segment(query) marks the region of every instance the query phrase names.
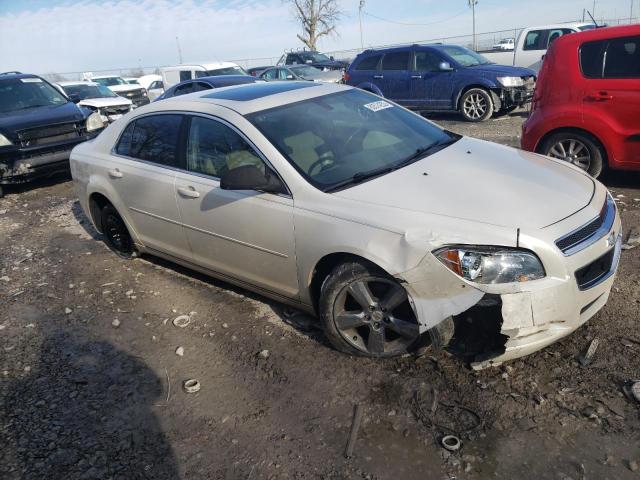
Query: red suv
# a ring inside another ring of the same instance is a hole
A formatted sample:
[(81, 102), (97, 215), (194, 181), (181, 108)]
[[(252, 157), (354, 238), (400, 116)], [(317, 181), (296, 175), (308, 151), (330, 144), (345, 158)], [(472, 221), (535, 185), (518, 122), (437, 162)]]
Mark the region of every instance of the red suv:
[(640, 170), (640, 24), (599, 29), (563, 36), (555, 41), (548, 51), (539, 74), (529, 117), (523, 125), (521, 145), (523, 149), (536, 152), (570, 162), (597, 177), (607, 168), (616, 169)]

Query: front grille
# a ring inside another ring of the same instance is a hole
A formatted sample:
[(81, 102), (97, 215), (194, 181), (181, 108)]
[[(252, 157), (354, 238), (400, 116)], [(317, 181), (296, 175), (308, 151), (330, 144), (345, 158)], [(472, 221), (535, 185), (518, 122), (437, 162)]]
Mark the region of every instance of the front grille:
[(145, 89), (138, 89), (125, 92), (118, 92), (118, 95), (127, 98), (133, 102), (137, 106), (143, 105), (149, 103), (149, 99), (145, 94)]
[(131, 107), (128, 105), (123, 105), (121, 106), (114, 106), (104, 107), (101, 109), (103, 114), (108, 115), (110, 115), (125, 114), (129, 112)]
[(77, 139), (84, 135), (84, 127), (82, 122), (71, 122), (43, 127), (27, 129), (18, 131), (17, 134), (20, 145), (23, 148), (45, 145), (67, 140)]
[(615, 202), (608, 196), (598, 216), (593, 220), (574, 231), (562, 237), (555, 242), (558, 248), (566, 255), (571, 255), (587, 247), (608, 233), (612, 226), (615, 218)]
[(611, 248), (608, 252), (589, 264), (583, 267), (575, 272), (576, 280), (581, 291), (589, 288), (600, 282), (600, 280), (610, 273), (615, 256), (615, 248)]

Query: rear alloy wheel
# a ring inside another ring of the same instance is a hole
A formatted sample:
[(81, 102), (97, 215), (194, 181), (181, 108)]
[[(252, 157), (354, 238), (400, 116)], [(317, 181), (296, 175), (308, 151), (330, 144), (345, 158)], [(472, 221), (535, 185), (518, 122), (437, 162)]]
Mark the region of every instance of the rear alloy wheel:
[(478, 88), (472, 88), (464, 93), (460, 101), (460, 112), (467, 121), (476, 122), (484, 121), (490, 118), (493, 113), (493, 103), (490, 94), (485, 90)]
[(101, 211), (101, 228), (105, 239), (105, 243), (116, 253), (123, 258), (131, 258), (135, 256), (135, 249), (133, 241), (123, 220), (115, 208), (110, 204), (106, 204)]
[(551, 135), (541, 146), (538, 152), (553, 158), (569, 162), (587, 172), (595, 178), (601, 174), (604, 168), (603, 152), (601, 148), (593, 138), (586, 134), (575, 132), (562, 132)]
[(322, 286), (320, 305), (321, 318), (327, 337), (335, 348), (349, 354), (373, 357), (391, 357), (408, 353), (417, 346), (421, 337), (418, 323), (408, 298), (406, 290), (396, 281), (379, 270), (361, 263), (347, 263), (336, 268)]

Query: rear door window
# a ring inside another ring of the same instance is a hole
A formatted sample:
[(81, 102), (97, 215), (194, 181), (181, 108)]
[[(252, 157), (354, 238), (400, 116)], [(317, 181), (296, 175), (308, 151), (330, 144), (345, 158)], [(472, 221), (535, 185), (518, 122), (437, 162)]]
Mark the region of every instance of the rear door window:
[(547, 44), (548, 34), (549, 30), (532, 30), (527, 33), (523, 47), (523, 50), (544, 50), (547, 48)]
[(361, 70), (377, 70), (377, 67), (382, 55), (375, 55), (366, 57), (360, 61), (356, 67), (356, 70), (360, 71)]
[(191, 71), (184, 71), (184, 70), (179, 72), (180, 82), (192, 79)]
[(116, 153), (143, 160), (166, 166), (178, 167), (177, 151), (179, 134), (182, 120), (182, 116), (173, 114), (162, 115), (153, 115), (139, 118), (127, 126), (121, 137), (116, 149)]
[(583, 75), (588, 78), (601, 78), (602, 76), (604, 51), (606, 50), (607, 41), (595, 41), (586, 43), (581, 46), (579, 54), (580, 56), (580, 64)]
[(604, 78), (640, 78), (640, 37), (627, 37), (613, 39), (609, 41), (604, 58)]
[(386, 54), (383, 59), (382, 66), (382, 70), (397, 70), (409, 70), (410, 51), (402, 51), (400, 52), (394, 52)]

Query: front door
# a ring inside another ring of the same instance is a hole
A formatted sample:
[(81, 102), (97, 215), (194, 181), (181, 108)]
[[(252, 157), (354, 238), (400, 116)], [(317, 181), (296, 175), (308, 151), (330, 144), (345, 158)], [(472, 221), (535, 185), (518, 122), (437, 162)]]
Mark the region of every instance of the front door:
[(591, 68), (592, 72), (584, 71), (590, 78), (584, 80), (585, 89), (583, 99), (584, 116), (601, 119), (602, 123), (612, 126), (614, 132), (618, 134), (624, 147), (614, 152), (617, 162), (640, 164), (640, 37), (623, 37), (604, 41), (588, 43), (582, 46), (581, 51), (583, 71)]
[(449, 110), (452, 106), (452, 96), (454, 85), (451, 78), (453, 72), (449, 71), (441, 71), (439, 67), (440, 63), (446, 61), (438, 53), (431, 50), (417, 50), (415, 52), (411, 77), (412, 81), (412, 98), (416, 107), (423, 107), (434, 110)]
[(191, 254), (182, 226), (175, 195), (175, 169), (178, 165), (177, 151), (179, 134), (183, 116), (176, 114), (157, 114), (141, 117), (130, 123), (124, 131), (115, 149), (115, 154), (109, 157), (109, 163), (104, 166), (108, 179), (127, 209), (126, 213), (140, 239), (146, 247), (166, 252), (177, 257), (188, 258)]
[(180, 211), (192, 252), (193, 261), (214, 271), (288, 297), (298, 297), (297, 270), (295, 252), (293, 215), (293, 199), (288, 196), (250, 191), (221, 190), (219, 179), (226, 171), (243, 165), (252, 164), (264, 169), (265, 163), (252, 146), (229, 124), (210, 117), (191, 116), (186, 145), (186, 164), (188, 172), (176, 172), (176, 195)]

